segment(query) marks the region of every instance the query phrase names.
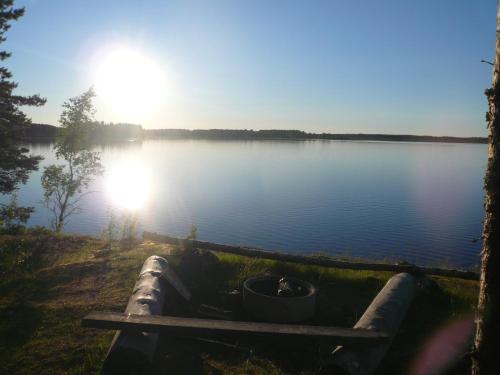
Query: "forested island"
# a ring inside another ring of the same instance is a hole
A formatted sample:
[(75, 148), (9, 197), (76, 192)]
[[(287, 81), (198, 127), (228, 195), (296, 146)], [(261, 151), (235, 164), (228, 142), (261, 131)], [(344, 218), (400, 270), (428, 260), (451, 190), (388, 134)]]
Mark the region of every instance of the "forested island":
[[(487, 144), (487, 137), (462, 137), (394, 134), (345, 134), (323, 133), (310, 133), (298, 130), (258, 130), (236, 129), (197, 129), (193, 130), (183, 129), (143, 129), (141, 125), (133, 124), (96, 122), (92, 134), (93, 140), (97, 143), (119, 142), (133, 140), (158, 139), (190, 139), (213, 140), (329, 140), (352, 141), (426, 142), (455, 143), (472, 143)], [(44, 124), (32, 124), (24, 130), (23, 140), (29, 142), (49, 142), (55, 139), (57, 132), (57, 126)]]

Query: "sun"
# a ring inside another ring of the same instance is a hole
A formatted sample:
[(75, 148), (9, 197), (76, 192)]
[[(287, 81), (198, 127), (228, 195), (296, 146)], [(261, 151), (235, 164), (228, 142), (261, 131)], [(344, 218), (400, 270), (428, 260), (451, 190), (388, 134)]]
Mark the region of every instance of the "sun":
[(130, 122), (137, 121), (141, 122), (145, 116), (149, 115), (153, 110), (161, 105), (165, 94), (165, 73), (156, 62), (140, 51), (130, 48), (120, 46), (106, 48), (95, 61), (94, 78), (95, 89), (97, 94), (103, 102), (120, 121), (126, 121)]

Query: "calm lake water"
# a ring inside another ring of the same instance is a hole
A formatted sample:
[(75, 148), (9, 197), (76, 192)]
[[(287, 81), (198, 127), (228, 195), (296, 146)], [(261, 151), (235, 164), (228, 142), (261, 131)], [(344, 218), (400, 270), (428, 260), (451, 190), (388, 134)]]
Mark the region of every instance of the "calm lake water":
[[(137, 212), (140, 229), (178, 236), (187, 236), (193, 223), (198, 227), (198, 239), (213, 242), (239, 244), (298, 253), (324, 252), (335, 255), (406, 261), (422, 265), (434, 265), (470, 268), (478, 264), (481, 241), (474, 242), (481, 234), (483, 215), (483, 177), (486, 165), (487, 145), (465, 144), (314, 141), (228, 141), (156, 140), (101, 148), (106, 173), (97, 179), (92, 188), (95, 192), (87, 196), (83, 204), (84, 212), (71, 218), (66, 227), (67, 232), (99, 234), (109, 222), (109, 212)], [(42, 198), (40, 171), (32, 175), (27, 185), (20, 190), (18, 198), (22, 204), (35, 205), (37, 209), (29, 225), (49, 225), (51, 216), (39, 203)], [(43, 166), (56, 161), (49, 145), (31, 145), (31, 152), (45, 156)]]

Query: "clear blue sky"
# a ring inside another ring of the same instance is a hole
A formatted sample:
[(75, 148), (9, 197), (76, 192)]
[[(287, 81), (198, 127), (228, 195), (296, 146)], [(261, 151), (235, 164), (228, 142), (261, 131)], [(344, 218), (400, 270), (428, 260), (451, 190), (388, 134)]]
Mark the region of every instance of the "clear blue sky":
[[(26, 109), (34, 121), (56, 124), (63, 101), (82, 92), (93, 84), (97, 56), (111, 46), (119, 45), (138, 50), (165, 72), (167, 92), (156, 107), (138, 120), (147, 128), (265, 128), (299, 129), (306, 131), (384, 133), (481, 136), (486, 134), (484, 116), (486, 103), (483, 91), (491, 82), (491, 67), (480, 63), (481, 59), (491, 60), (494, 55), (496, 0), (377, 0), (285, 1), (281, 0), (245, 1), (157, 1), (31, 0), (16, 3), (26, 6), (26, 15), (10, 29), (3, 47), (14, 53), (8, 64), (19, 84), (18, 92), (24, 94), (39, 93), (48, 99), (47, 105), (38, 109)], [(105, 99), (97, 98), (97, 119), (107, 121), (130, 121), (127, 116), (111, 110)], [(141, 75), (141, 71), (130, 71), (131, 76)]]

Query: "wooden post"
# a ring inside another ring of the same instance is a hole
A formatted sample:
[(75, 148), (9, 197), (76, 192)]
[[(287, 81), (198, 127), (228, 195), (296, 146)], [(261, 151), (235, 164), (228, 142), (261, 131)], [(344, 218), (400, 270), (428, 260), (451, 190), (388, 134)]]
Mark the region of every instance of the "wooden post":
[(336, 347), (331, 356), (322, 367), (320, 374), (368, 375), (372, 374), (377, 368), (389, 347), (391, 342), (397, 331), (410, 305), (416, 294), (417, 288), (417, 279), (412, 275), (405, 273), (400, 273), (391, 278), (375, 298), (354, 327), (356, 329), (363, 329), (377, 331), (383, 331), (388, 334), (389, 338), (386, 343), (369, 348), (340, 346)]
[[(119, 331), (115, 335), (103, 366), (103, 374), (138, 374), (147, 373), (151, 368), (159, 336), (158, 333)], [(145, 261), (126, 308), (125, 313), (137, 315), (161, 315), (164, 303), (167, 283), (162, 274), (168, 272), (169, 266), (167, 260), (158, 256), (151, 256)]]

